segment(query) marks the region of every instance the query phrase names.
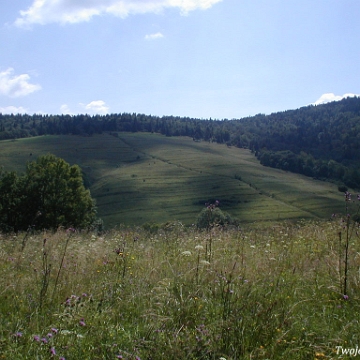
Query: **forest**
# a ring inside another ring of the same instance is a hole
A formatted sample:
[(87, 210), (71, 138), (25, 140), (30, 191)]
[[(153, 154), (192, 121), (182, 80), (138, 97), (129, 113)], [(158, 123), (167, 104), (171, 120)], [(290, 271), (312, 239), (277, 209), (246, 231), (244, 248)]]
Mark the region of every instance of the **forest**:
[(360, 173), (358, 169), (360, 164), (360, 97), (350, 97), (339, 101), (316, 106), (311, 105), (297, 109), (274, 113), (268, 115), (262, 114), (240, 119), (202, 119), (172, 116), (159, 116), (131, 113), (123, 113), (91, 116), (87, 114), (76, 115), (10, 114), (0, 114), (0, 140), (13, 139), (36, 136), (68, 134), (86, 136), (108, 132), (112, 133), (123, 132), (145, 132), (158, 133), (168, 136), (182, 136), (191, 137), (195, 141), (209, 141), (249, 149), (253, 152), (263, 165), (298, 173), (318, 179), (336, 182), (342, 188), (350, 187), (360, 189)]

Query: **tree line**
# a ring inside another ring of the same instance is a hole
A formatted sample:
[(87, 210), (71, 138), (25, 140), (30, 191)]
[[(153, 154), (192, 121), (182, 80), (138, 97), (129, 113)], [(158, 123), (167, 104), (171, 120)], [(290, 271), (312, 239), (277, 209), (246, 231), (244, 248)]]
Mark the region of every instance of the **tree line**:
[(88, 136), (105, 132), (149, 132), (158, 133), (168, 136), (186, 136), (198, 141), (210, 141), (250, 149), (264, 166), (270, 166), (322, 179), (330, 180), (356, 188), (360, 188), (360, 174), (358, 170), (360, 163), (360, 97), (350, 97), (339, 101), (316, 106), (312, 105), (293, 110), (279, 112), (268, 115), (261, 114), (241, 119), (204, 119), (170, 116), (158, 116), (130, 113), (99, 115), (92, 116), (85, 114), (80, 115), (0, 114), (0, 140), (31, 136), (68, 134)]

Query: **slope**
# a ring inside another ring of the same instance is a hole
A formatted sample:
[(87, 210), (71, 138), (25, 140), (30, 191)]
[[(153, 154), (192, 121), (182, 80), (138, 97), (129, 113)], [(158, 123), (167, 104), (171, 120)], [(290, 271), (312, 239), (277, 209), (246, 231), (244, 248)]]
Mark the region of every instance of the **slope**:
[(106, 226), (110, 227), (121, 224), (138, 225), (148, 222), (160, 223), (175, 220), (179, 220), (187, 224), (193, 223), (206, 202), (218, 199), (222, 209), (244, 222), (307, 218), (328, 218), (333, 212), (340, 211), (343, 207), (343, 198), (334, 185), (277, 169), (262, 166), (250, 151), (209, 142), (197, 142), (185, 137), (169, 137), (148, 133), (114, 133), (87, 137), (66, 135), (26, 138), (13, 141), (1, 141), (0, 165), (6, 170), (23, 171), (27, 162), (43, 154), (52, 153), (63, 158), (71, 164), (75, 163), (81, 166), (89, 184), (92, 195), (97, 200), (98, 214), (104, 221)]

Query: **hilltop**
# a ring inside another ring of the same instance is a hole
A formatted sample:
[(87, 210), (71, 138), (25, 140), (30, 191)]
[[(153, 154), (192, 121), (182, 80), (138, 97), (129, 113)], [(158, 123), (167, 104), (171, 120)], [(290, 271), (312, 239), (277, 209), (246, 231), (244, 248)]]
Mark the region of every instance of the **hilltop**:
[(225, 119), (220, 120), (187, 118), (172, 116), (156, 116), (132, 113), (110, 114), (102, 116), (78, 115), (30, 115), (14, 114), (8, 115), (0, 114), (0, 140), (13, 139), (43, 135), (81, 135), (90, 136), (107, 132), (142, 132), (157, 133), (173, 137), (181, 136), (249, 149), (253, 152), (263, 165), (278, 168), (323, 180), (330, 180), (354, 188), (360, 188), (360, 175), (357, 169), (360, 164), (359, 140), (360, 122), (360, 97), (350, 97), (339, 101), (316, 106), (312, 105), (293, 110), (289, 110), (268, 115), (259, 114), (251, 117), (231, 120)]

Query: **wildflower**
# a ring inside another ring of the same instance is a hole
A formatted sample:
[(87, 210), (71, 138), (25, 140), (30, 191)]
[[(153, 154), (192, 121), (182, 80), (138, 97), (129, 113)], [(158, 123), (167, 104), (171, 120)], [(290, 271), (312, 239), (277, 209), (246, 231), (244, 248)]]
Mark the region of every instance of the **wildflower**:
[(23, 333), (21, 332), (17, 332), (13, 335), (18, 338), (19, 338), (23, 336)]
[(53, 336), (53, 334), (52, 333), (48, 333), (47, 336), (48, 338), (52, 338)]
[(40, 340), (40, 336), (36, 335), (33, 337), (33, 339), (34, 341), (39, 342)]
[(183, 256), (191, 256), (191, 252), (189, 251), (184, 251), (180, 254)]
[(56, 355), (55, 347), (51, 347), (50, 352), (52, 355)]
[(347, 191), (345, 193), (345, 201), (351, 201), (351, 193)]
[(60, 357), (59, 360), (67, 360), (63, 357)]
[(343, 298), (344, 300), (348, 300), (349, 298), (349, 296), (345, 294), (344, 293)]
[(115, 253), (120, 256), (123, 256), (123, 251), (119, 248), (118, 248), (114, 250)]
[(83, 317), (79, 322), (79, 325), (82, 326), (86, 326), (86, 322), (85, 324)]
[(51, 331), (55, 334), (59, 333), (58, 332), (58, 329), (54, 328), (51, 328)]
[(41, 337), (41, 342), (45, 344), (49, 343), (48, 342), (48, 339), (44, 337), (42, 339)]
[(196, 245), (195, 248), (195, 250), (200, 250), (198, 251), (203, 250), (203, 246), (201, 245)]

